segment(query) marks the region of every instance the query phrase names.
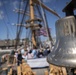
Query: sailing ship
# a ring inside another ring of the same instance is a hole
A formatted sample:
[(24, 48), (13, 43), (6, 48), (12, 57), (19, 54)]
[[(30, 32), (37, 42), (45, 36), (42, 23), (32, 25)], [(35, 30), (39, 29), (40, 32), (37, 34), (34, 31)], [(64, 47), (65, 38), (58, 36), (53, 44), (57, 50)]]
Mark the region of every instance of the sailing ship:
[[(48, 36), (49, 40), (49, 41), (53, 42), (52, 37), (51, 37), (49, 28), (46, 16), (45, 10), (46, 10), (51, 13), (58, 17), (59, 18), (61, 17), (54, 11), (45, 5), (42, 0), (41, 1), (39, 0), (26, 0), (25, 10), (20, 9), (21, 4), (19, 5), (19, 9), (13, 10), (19, 14), (24, 14), (23, 15), (20, 25), (19, 22), (19, 17), (20, 15), (18, 17), (18, 24), (16, 24), (17, 28), (17, 32), (16, 43), (15, 49), (17, 50), (17, 45), (19, 44), (21, 32), (22, 32), (22, 27), (24, 27), (29, 30), (31, 34), (28, 38), (30, 38), (31, 42), (32, 42), (32, 46), (36, 48), (40, 48), (40, 44), (41, 42), (40, 37), (41, 33), (40, 35), (40, 30), (44, 28), (44, 31), (45, 29), (47, 34), (44, 35), (47, 36)], [(27, 63), (33, 68), (40, 67), (44, 67), (49, 66), (48, 61), (47, 63), (46, 58), (38, 58), (36, 59), (31, 59), (27, 60)], [(29, 20), (26, 20), (25, 22), (27, 24), (23, 24), (24, 22), (22, 22), (26, 19), (23, 18), (27, 17), (28, 15)], [(6, 51), (8, 50), (5, 51), (10, 53), (10, 50)], [(34, 65), (31, 64), (34, 63)], [(43, 63), (44, 61), (44, 65)], [(36, 62), (36, 66), (35, 64)]]
[[(71, 43), (73, 43), (75, 45), (75, 39), (76, 31), (75, 26), (76, 28), (75, 24), (76, 26), (75, 17), (73, 16), (69, 16), (71, 17), (66, 17), (58, 20), (56, 23), (57, 27), (58, 25), (57, 30), (57, 41), (55, 45), (54, 50), (48, 55), (47, 60), (50, 64), (55, 64), (53, 65), (62, 66), (60, 67), (54, 67), (50, 66), (55, 69), (50, 69), (52, 75), (52, 72), (55, 75), (58, 73), (60, 75), (67, 75), (63, 73), (64, 69), (63, 71), (64, 68), (62, 67), (69, 67), (68, 71), (69, 71), (70, 71), (69, 74), (70, 75), (70, 73), (72, 73), (71, 70), (70, 70), (72, 66), (74, 69), (76, 65), (76, 63), (75, 65), (76, 61), (73, 60), (76, 59), (74, 53), (76, 53), (73, 48), (75, 48), (76, 46), (73, 46)], [(44, 9), (45, 9), (50, 12), (54, 14), (55, 15), (60, 18), (60, 16), (54, 11), (49, 8), (45, 5), (44, 5), (42, 1), (36, 0), (28, 0), (24, 11), (20, 10), (21, 9), (17, 10), (16, 11), (16, 12), (21, 13), (23, 14), (23, 18), (20, 24), (15, 24), (20, 27), (19, 28), (17, 35), (17, 40), (15, 49), (16, 48), (17, 50), (17, 45), (19, 41), (20, 37), (21, 28), (24, 27), (30, 30), (31, 32), (31, 36), (32, 44), (33, 44), (32, 46), (36, 48), (39, 48), (39, 42), (38, 37), (40, 37), (36, 35), (36, 33), (38, 30), (39, 32), (42, 27), (46, 27), (47, 28), (47, 32), (48, 34), (49, 40), (53, 42), (52, 38), (50, 34), (49, 28), (47, 23), (46, 16)], [(39, 64), (40, 60), (42, 62), (46, 62), (46, 59), (47, 58), (42, 58), (38, 59), (33, 59), (27, 60), (27, 64), (28, 62), (31, 67), (35, 67), (36, 67), (35, 64), (35, 62), (39, 61), (38, 62)], [(26, 25), (24, 24), (23, 23), (24, 17), (27, 11), (26, 12), (27, 8), (27, 5), (29, 5), (30, 14), (28, 14), (30, 17), (30, 19), (26, 21)], [(74, 0), (72, 0), (72, 2), (68, 5), (66, 13), (67, 16), (72, 15), (73, 15), (73, 11), (71, 12), (69, 9), (70, 5), (74, 5), (73, 2), (74, 4)], [(39, 11), (39, 14), (37, 18), (37, 16), (35, 13), (34, 8), (36, 11), (36, 8), (36, 6), (38, 10), (37, 14), (38, 14)], [(40, 15), (41, 13), (42, 10), (42, 15), (43, 13), (42, 17), (39, 17), (39, 15), (42, 16)], [(73, 6), (72, 8), (71, 6), (71, 10), (73, 10)], [(41, 8), (41, 12), (39, 9), (39, 8)], [(47, 63), (45, 63), (45, 64), (49, 66)], [(69, 55), (72, 54), (72, 57)], [(34, 66), (32, 64), (33, 61), (34, 65)], [(72, 59), (69, 58), (70, 56)], [(43, 22), (43, 23), (40, 22), (44, 21)], [(68, 48), (72, 47), (71, 48), (71, 49)], [(74, 58), (74, 59), (72, 58), (73, 56)], [(43, 65), (42, 65), (43, 67), (45, 66)], [(40, 25), (43, 24), (45, 25)], [(39, 66), (38, 64), (36, 65)], [(69, 22), (70, 20), (71, 22)], [(70, 23), (72, 22), (72, 24)], [(69, 23), (69, 27), (68, 25)], [(67, 27), (67, 31), (66, 29)], [(67, 43), (67, 47), (66, 45)], [(66, 58), (65, 56), (66, 54)], [(68, 57), (69, 59), (68, 61)], [(59, 44), (60, 43), (62, 44)], [(74, 70), (73, 71), (74, 73)]]
[[(31, 32), (31, 36), (28, 36), (32, 38), (29, 38), (33, 41), (32, 42), (33, 45), (31, 45), (35, 48), (40, 48), (40, 45), (41, 41), (39, 35), (40, 37), (40, 31), (44, 28), (45, 31), (46, 29), (45, 33), (47, 33), (46, 36), (48, 36), (49, 40), (49, 41), (53, 42), (52, 38), (50, 34), (50, 32), (47, 21), (45, 10), (46, 10), (53, 14), (59, 18), (61, 17), (54, 11), (45, 5), (42, 0), (41, 1), (39, 0), (27, 0), (26, 3), (25, 10), (20, 9), (14, 10), (20, 14), (21, 12), (23, 14), (23, 18), (20, 24), (15, 24), (18, 26), (20, 26), (20, 28), (18, 32), (17, 33), (17, 39), (16, 46), (18, 44), (20, 37), (21, 28), (22, 26), (29, 30)], [(29, 64), (31, 68), (35, 68), (48, 67), (49, 65), (47, 61), (46, 62), (46, 58), (37, 58), (35, 59), (27, 59), (27, 63)], [(28, 21), (27, 19), (25, 22), (27, 24), (23, 24), (24, 15), (25, 16), (28, 16), (26, 15), (27, 13), (27, 12), (31, 14), (27, 14), (30, 16)], [(44, 65), (43, 63), (44, 61)], [(34, 66), (33, 64), (34, 62)], [(28, 11), (29, 10), (31, 11)], [(17, 46), (16, 47), (17, 49)]]

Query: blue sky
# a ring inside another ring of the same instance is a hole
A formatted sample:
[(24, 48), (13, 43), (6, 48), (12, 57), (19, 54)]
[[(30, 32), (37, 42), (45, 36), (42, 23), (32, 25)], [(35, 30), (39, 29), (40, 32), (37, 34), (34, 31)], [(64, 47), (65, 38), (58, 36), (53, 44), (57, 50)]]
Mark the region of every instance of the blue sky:
[[(0, 39), (6, 39), (7, 37), (7, 32), (10, 32), (9, 33), (9, 39), (15, 39), (16, 37), (16, 26), (11, 25), (14, 24), (12, 23), (16, 24), (18, 19), (18, 14), (13, 11), (14, 9), (18, 8), (19, 0), (0, 0)], [(57, 12), (61, 17), (65, 17), (65, 13), (62, 12), (62, 9), (65, 7), (66, 3), (72, 1), (70, 0), (43, 0), (46, 5)], [(48, 22), (50, 29), (51, 27), (51, 33), (53, 38), (55, 35), (55, 23), (58, 19), (56, 16), (46, 11)], [(26, 35), (26, 31), (24, 27), (23, 29), (22, 37), (23, 39)], [(24, 8), (24, 4), (22, 1), (21, 6), (23, 8)], [(8, 28), (8, 31), (7, 30)]]

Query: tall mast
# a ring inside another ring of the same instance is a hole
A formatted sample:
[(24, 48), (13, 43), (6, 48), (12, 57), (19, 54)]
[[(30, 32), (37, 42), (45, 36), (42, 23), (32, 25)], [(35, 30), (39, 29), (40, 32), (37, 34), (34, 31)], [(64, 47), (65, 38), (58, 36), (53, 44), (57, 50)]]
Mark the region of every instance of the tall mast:
[[(30, 0), (30, 20), (32, 20), (30, 24), (32, 24), (30, 25), (34, 24), (33, 18), (34, 19), (35, 19), (34, 14), (34, 5), (32, 0)], [(32, 33), (32, 42), (34, 47), (37, 47), (36, 37), (35, 34), (35, 29), (34, 31), (31, 27)]]
[[(29, 9), (30, 9), (30, 13), (28, 14), (26, 13), (26, 10), (23, 11), (21, 10), (19, 11), (18, 9), (17, 12), (23, 14), (23, 17), (21, 22), (21, 24), (19, 24), (20, 25), (19, 35), (20, 35), (21, 26), (23, 25), (22, 23), (23, 23), (24, 17), (26, 14), (29, 16), (30, 16), (30, 19), (26, 21), (26, 25), (24, 27), (28, 29), (29, 28), (31, 29), (32, 37), (31, 39), (33, 44), (33, 47), (38, 47), (37, 39), (38, 40), (37, 37), (36, 37), (37, 35), (36, 35), (36, 31), (39, 30), (42, 27), (41, 22), (43, 21), (34, 14), (36, 12), (34, 11), (34, 5), (40, 5), (41, 4), (42, 8), (46, 9), (48, 11), (51, 13), (60, 18), (60, 16), (54, 11), (48, 7), (38, 0), (28, 0), (25, 10), (26, 9), (29, 2)], [(18, 24), (17, 24), (18, 25)], [(47, 27), (48, 28), (48, 27)], [(48, 33), (49, 33), (49, 32)], [(50, 36), (49, 36), (50, 37)], [(18, 38), (19, 38), (19, 37)], [(51, 38), (50, 39), (51, 39)]]

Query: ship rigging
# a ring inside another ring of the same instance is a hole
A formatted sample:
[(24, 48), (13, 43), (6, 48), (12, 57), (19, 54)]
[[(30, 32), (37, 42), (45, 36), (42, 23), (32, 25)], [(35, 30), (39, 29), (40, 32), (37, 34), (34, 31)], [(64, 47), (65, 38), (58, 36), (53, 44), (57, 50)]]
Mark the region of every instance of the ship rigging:
[[(36, 47), (37, 49), (39, 42), (38, 44), (39, 40), (38, 42), (39, 36), (36, 35), (36, 32), (40, 30), (42, 27), (45, 28), (46, 28), (47, 34), (49, 38), (50, 42), (51, 40), (53, 44), (53, 41), (50, 33), (48, 24), (47, 19), (47, 17), (45, 11), (46, 10), (51, 13), (60, 18), (60, 16), (54, 11), (45, 5), (42, 0), (41, 1), (39, 0), (27, 0), (26, 3), (25, 9), (24, 10), (20, 9), (21, 4), (19, 4), (19, 9), (14, 10), (17, 12), (18, 12), (18, 23), (16, 24), (17, 26), (17, 34), (16, 41), (17, 39), (16, 43), (16, 47), (14, 48), (17, 48), (17, 45), (19, 41), (22, 30), (22, 27), (24, 27), (30, 31), (31, 33), (31, 37), (29, 34), (29, 38), (30, 36), (34, 47)], [(23, 15), (21, 22), (19, 24), (19, 18), (20, 14), (24, 14)], [(29, 16), (29, 20), (25, 21), (25, 25), (23, 22), (25, 20), (25, 16), (26, 17)]]

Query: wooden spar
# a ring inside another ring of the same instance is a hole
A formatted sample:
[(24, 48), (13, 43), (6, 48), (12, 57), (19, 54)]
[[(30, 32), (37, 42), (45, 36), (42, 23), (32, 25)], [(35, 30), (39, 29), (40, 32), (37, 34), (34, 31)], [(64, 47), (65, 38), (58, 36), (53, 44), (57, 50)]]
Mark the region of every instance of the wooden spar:
[[(30, 19), (35, 19), (34, 14), (34, 9), (33, 2), (34, 1), (30, 0)], [(36, 38), (35, 34), (35, 30), (32, 30), (32, 42), (34, 47), (37, 47)], [(32, 25), (33, 23), (34, 25), (34, 21), (33, 20), (30, 24)], [(31, 27), (31, 29), (32, 29), (32, 28)]]
[(45, 9), (53, 14), (58, 17), (61, 18), (57, 13), (45, 5), (41, 2), (40, 2), (37, 0), (32, 0), (33, 2), (37, 4), (41, 4), (42, 7), (45, 8)]
[[(34, 47), (38, 47), (37, 46), (36, 38), (35, 31), (40, 28), (41, 25), (37, 24), (35, 24), (36, 22), (35, 21), (41, 22), (39, 20), (35, 18), (34, 9), (34, 4), (36, 4), (40, 5), (45, 9), (50, 12), (56, 16), (60, 18), (60, 16), (54, 11), (45, 5), (41, 2), (37, 0), (29, 0), (30, 11), (28, 15), (30, 18), (30, 20), (26, 21), (26, 24), (28, 25), (22, 27), (31, 28), (32, 34), (32, 42)], [(16, 12), (24, 14), (24, 11), (22, 10), (16, 10)], [(49, 30), (46, 31), (48, 31), (49, 40), (53, 41), (52, 40), (52, 36), (51, 38)], [(27, 14), (26, 12), (25, 14)], [(47, 28), (48, 29), (48, 25)], [(36, 17), (37, 17), (37, 16), (36, 15)], [(39, 26), (39, 27), (38, 28), (38, 26)]]
[[(40, 4), (41, 6), (55, 15), (59, 17), (59, 15), (54, 11), (43, 4), (43, 3), (36, 0), (33, 0), (36, 4)], [(49, 41), (51, 41), (52, 46), (53, 44), (53, 40), (50, 34), (50, 33), (47, 21), (46, 16), (46, 15), (45, 13), (44, 14), (46, 22), (45, 26), (46, 24), (46, 26), (49, 39)], [(46, 11), (43, 9), (44, 12)]]
[[(20, 11), (17, 9), (14, 10), (14, 11), (21, 14), (24, 14), (24, 11), (20, 10)], [(28, 13), (25, 13), (25, 15), (30, 16)]]
[(23, 24), (16, 24), (16, 26), (21, 26), (26, 28), (37, 27), (40, 25), (38, 24), (34, 24), (33, 26), (28, 24), (27, 25)]
[[(21, 14), (24, 14), (24, 10), (14, 9), (16, 10), (12, 10), (14, 11)], [(26, 12), (25, 15), (30, 16), (30, 13), (28, 12)], [(33, 16), (40, 17), (36, 15), (35, 15)]]

